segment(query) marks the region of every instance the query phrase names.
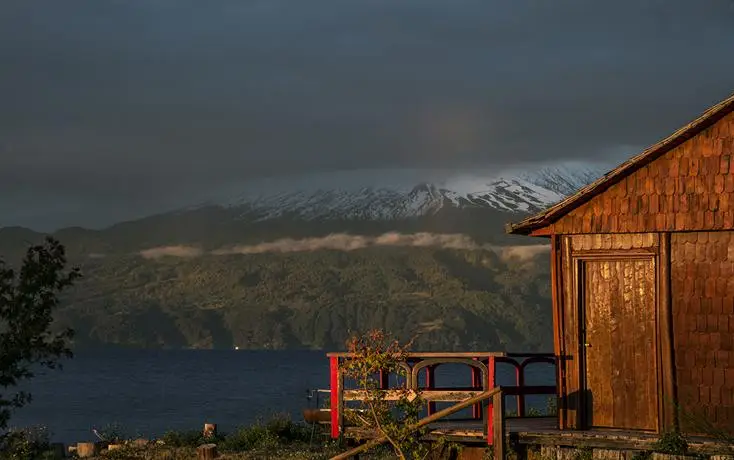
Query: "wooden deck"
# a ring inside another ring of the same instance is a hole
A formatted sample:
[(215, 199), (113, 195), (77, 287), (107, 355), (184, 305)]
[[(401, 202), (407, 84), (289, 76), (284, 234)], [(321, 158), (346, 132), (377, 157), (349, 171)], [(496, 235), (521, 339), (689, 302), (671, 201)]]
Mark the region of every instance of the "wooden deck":
[[(660, 436), (652, 431), (607, 429), (576, 430), (568, 428), (560, 430), (564, 412), (552, 417), (532, 417), (525, 410), (525, 397), (531, 395), (557, 395), (557, 386), (533, 386), (525, 384), (525, 368), (540, 363), (556, 364), (553, 354), (517, 354), (498, 352), (476, 353), (412, 353), (400, 362), (406, 381), (400, 384), (420, 394), (427, 403), (427, 415), (411, 427), (416, 430), (427, 428), (426, 441), (443, 439), (474, 447), (493, 445), (496, 460), (503, 459), (509, 447), (517, 452), (526, 451), (528, 446), (559, 448), (589, 448), (630, 451), (652, 451)], [(330, 389), (321, 391), (329, 394), (330, 407), (317, 410), (319, 422), (329, 426), (329, 433), (332, 439), (345, 438), (367, 442), (355, 447), (353, 451), (366, 450), (370, 443), (384, 442), (384, 438), (374, 439), (374, 435), (347, 424), (344, 415), (347, 404), (364, 400), (364, 391), (346, 387), (341, 371), (341, 361), (350, 359), (351, 355), (344, 353), (330, 353)], [(434, 372), (436, 367), (449, 363), (466, 365), (467, 369), (467, 382), (465, 386), (448, 388), (436, 385)], [(716, 440), (701, 438), (688, 438), (689, 450), (692, 454), (716, 455), (733, 453), (732, 447)], [(509, 364), (516, 369), (516, 383), (510, 386), (497, 385), (495, 377), (497, 363)], [(379, 387), (387, 401), (399, 396), (387, 374), (379, 373)], [(505, 410), (505, 398), (513, 398), (517, 403), (519, 417), (508, 416)], [(471, 409), (471, 417), (464, 419), (450, 419), (466, 409)], [(438, 401), (456, 403), (444, 409), (436, 410)]]
[[(431, 432), (428, 436), (428, 439), (442, 437), (452, 441), (467, 443), (487, 444), (486, 422), (479, 420), (471, 420), (467, 421), (446, 421), (436, 423), (430, 426)], [(510, 440), (515, 439), (521, 434), (532, 432), (551, 432), (557, 429), (558, 421), (556, 417), (528, 417), (524, 418), (507, 418), (505, 422), (506, 435)]]
[[(581, 447), (646, 451), (652, 449), (653, 445), (659, 438), (658, 434), (635, 431), (590, 429), (592, 430), (558, 430), (558, 417), (534, 417), (516, 418), (508, 417), (505, 422), (506, 436), (509, 443), (518, 446), (527, 445), (561, 447)], [(443, 421), (429, 425), (430, 432), (425, 436), (426, 440), (444, 439), (468, 445), (487, 445), (487, 437), (482, 420), (461, 420), (459, 421)], [(719, 454), (732, 451), (732, 446), (709, 438), (688, 438), (690, 452), (698, 454)], [(344, 433), (348, 437), (370, 438), (354, 428), (348, 426)]]
[[(433, 423), (428, 426), (429, 433), (427, 434), (426, 439), (444, 438), (451, 441), (471, 444), (473, 443), (487, 445), (486, 421), (481, 420), (446, 420)], [(506, 433), (509, 439), (515, 439), (519, 436), (525, 437), (532, 434), (558, 432), (557, 427), (558, 422), (556, 417), (528, 417), (524, 418), (506, 418)], [(345, 427), (345, 433), (346, 437), (356, 437), (369, 440), (369, 436), (359, 429), (354, 427)]]

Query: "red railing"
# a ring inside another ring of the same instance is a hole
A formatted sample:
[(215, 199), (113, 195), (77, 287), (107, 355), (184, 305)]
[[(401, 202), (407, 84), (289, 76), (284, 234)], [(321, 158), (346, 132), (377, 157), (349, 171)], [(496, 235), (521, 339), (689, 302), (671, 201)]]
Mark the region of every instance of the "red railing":
[[(436, 412), (436, 401), (459, 401), (497, 387), (497, 364), (507, 364), (515, 369), (515, 386), (501, 386), (505, 395), (515, 396), (518, 410), (517, 417), (526, 417), (526, 395), (557, 395), (556, 385), (532, 386), (526, 385), (525, 372), (529, 365), (545, 363), (556, 366), (555, 355), (547, 353), (535, 353), (473, 352), (471, 353), (410, 353), (403, 365), (407, 376), (406, 386), (420, 392), (423, 397), (428, 400), (427, 411), (429, 416)], [(330, 408), (331, 438), (339, 438), (343, 433), (343, 418), (345, 395), (347, 400), (356, 400), (360, 398), (351, 396), (351, 390), (345, 390), (340, 370), (340, 363), (351, 356), (347, 353), (329, 353), (330, 365)], [(470, 386), (446, 388), (437, 386), (435, 372), (438, 367), (447, 364), (464, 364), (470, 368)], [(487, 443), (492, 445), (494, 437), (493, 417), (484, 417), (482, 403), (472, 406), (471, 420), (485, 420)], [(390, 388), (388, 374), (383, 372), (380, 375), (380, 387), (388, 392)], [(419, 376), (423, 371), (425, 378), (424, 385), (419, 385)], [(492, 401), (487, 403), (487, 413), (492, 414)]]

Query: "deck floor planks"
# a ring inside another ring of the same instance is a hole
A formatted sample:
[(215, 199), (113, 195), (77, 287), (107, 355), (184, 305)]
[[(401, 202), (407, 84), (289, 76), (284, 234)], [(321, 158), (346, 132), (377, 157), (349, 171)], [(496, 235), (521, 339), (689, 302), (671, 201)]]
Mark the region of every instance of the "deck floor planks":
[[(507, 437), (513, 442), (524, 444), (576, 447), (580, 446), (615, 449), (649, 450), (658, 439), (658, 434), (648, 432), (608, 429), (572, 430), (559, 430), (557, 417), (537, 417), (513, 418), (507, 417), (506, 422)], [(448, 420), (429, 425), (430, 432), (426, 438), (430, 439), (445, 438), (452, 441), (470, 444), (486, 443), (486, 436), (484, 432), (484, 422), (480, 420)], [(730, 447), (711, 439), (693, 437), (688, 439), (691, 452), (706, 453), (719, 453)], [(360, 429), (346, 427), (346, 437), (358, 435)]]

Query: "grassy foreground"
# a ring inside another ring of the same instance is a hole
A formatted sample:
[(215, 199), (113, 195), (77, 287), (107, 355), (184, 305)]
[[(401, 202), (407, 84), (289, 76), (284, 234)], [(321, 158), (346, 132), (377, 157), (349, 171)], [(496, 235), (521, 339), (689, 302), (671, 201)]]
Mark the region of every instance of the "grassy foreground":
[[(150, 440), (127, 436), (119, 427), (113, 426), (100, 430), (100, 434), (106, 440), (103, 444), (111, 443), (114, 449), (102, 449), (96, 459), (185, 460), (197, 458), (196, 448), (202, 444), (215, 443), (221, 460), (232, 459), (248, 460), (263, 459), (291, 459), (316, 460), (327, 459), (344, 450), (323, 435), (318, 426), (312, 437), (312, 428), (306, 424), (294, 422), (287, 417), (277, 416), (266, 421), (239, 428), (229, 433), (221, 433), (213, 437), (203, 438), (201, 430), (177, 431), (169, 431), (158, 439)], [(42, 427), (11, 431), (0, 442), (0, 460), (32, 460), (36, 459), (49, 460), (55, 458), (49, 439), (49, 431)], [(394, 457), (387, 449), (365, 456), (365, 458), (380, 460)]]

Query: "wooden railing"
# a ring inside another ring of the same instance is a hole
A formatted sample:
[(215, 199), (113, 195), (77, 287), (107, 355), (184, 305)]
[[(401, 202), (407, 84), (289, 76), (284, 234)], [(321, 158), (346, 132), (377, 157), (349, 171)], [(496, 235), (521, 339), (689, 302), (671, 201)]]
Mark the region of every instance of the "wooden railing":
[[(408, 431), (413, 432), (429, 424), (467, 408), (475, 404), (480, 404), (485, 400), (492, 399), (495, 401), (493, 415), (496, 419), (500, 428), (496, 436), (495, 443), (494, 456), (495, 460), (504, 460), (505, 448), (504, 430), (502, 425), (504, 421), (503, 413), (504, 409), (502, 389), (498, 387), (489, 391), (485, 391), (464, 400), (450, 407), (437, 412), (422, 419), (410, 427)], [(353, 457), (361, 453), (388, 441), (386, 436), (382, 435), (363, 444), (343, 453), (333, 457), (329, 460), (345, 460)]]
[[(497, 364), (507, 364), (515, 368), (515, 386), (502, 386), (501, 394), (503, 422), (504, 424), (504, 396), (515, 396), (517, 404), (518, 417), (526, 417), (526, 395), (556, 395), (556, 385), (538, 386), (526, 385), (525, 372), (528, 366), (541, 363), (556, 365), (554, 354), (537, 353), (472, 352), (470, 353), (410, 353), (404, 362), (399, 363), (405, 370), (406, 378), (404, 383), (408, 389), (414, 389), (427, 403), (427, 412), (428, 418), (439, 413), (436, 409), (436, 402), (458, 402), (462, 405), (469, 401), (497, 388)], [(365, 395), (360, 390), (344, 389), (344, 380), (341, 374), (341, 363), (351, 358), (350, 353), (327, 353), (330, 360), (330, 432), (332, 439), (340, 438), (344, 432), (344, 416), (345, 402), (363, 400)], [(470, 369), (470, 384), (462, 387), (437, 387), (435, 370), (445, 364), (464, 364)], [(484, 420), (487, 444), (494, 445), (497, 433), (504, 433), (504, 427), (497, 427), (493, 415), (498, 398), (491, 398), (487, 404), (488, 415), (484, 418), (482, 402), (489, 397), (462, 407), (472, 407), (471, 420)], [(387, 392), (386, 398), (398, 397), (391, 390), (387, 373), (383, 372), (380, 376), (380, 387)], [(424, 384), (420, 385), (419, 375), (424, 372)], [(446, 411), (440, 411), (443, 415), (435, 420), (447, 417)]]

